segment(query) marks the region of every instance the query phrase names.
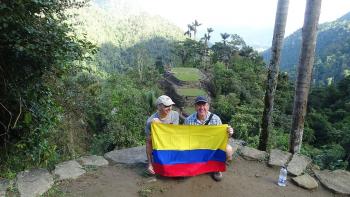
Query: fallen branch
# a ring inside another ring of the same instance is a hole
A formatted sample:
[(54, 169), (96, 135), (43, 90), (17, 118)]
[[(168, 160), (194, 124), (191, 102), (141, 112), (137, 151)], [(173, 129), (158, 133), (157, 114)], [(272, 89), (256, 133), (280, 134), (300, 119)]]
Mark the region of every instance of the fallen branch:
[(21, 96), (20, 98), (20, 110), (18, 115), (15, 121), (13, 127), (12, 125), (12, 129), (15, 128), (19, 118), (22, 112), (22, 105)]
[(12, 114), (0, 101), (0, 105), (8, 112), (10, 116), (10, 120), (7, 126), (6, 130), (9, 131), (10, 126), (12, 121)]

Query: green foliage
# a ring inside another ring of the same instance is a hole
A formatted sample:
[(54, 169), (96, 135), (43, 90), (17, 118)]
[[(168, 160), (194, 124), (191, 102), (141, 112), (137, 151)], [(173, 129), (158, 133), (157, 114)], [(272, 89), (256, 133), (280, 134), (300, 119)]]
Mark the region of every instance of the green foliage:
[(21, 170), (33, 166), (51, 167), (59, 159), (58, 148), (56, 144), (57, 129), (62, 113), (62, 109), (55, 100), (54, 95), (55, 90), (51, 83), (66, 73), (74, 72), (79, 69), (78, 61), (86, 60), (94, 50), (94, 46), (86, 40), (78, 38), (66, 21), (67, 17), (64, 10), (74, 7), (81, 7), (85, 3), (65, 1), (24, 1), (15, 0), (0, 2), (1, 15), (0, 20), (1, 27), (0, 40), (0, 60), (1, 80), (0, 85), (2, 92), (0, 97), (1, 105), (0, 122), (2, 126), (0, 132), (1, 160), (5, 162), (1, 166), (1, 171), (8, 169), (15, 171)]
[(188, 38), (184, 41), (180, 41), (176, 43), (173, 52), (180, 58), (182, 66), (187, 65), (192, 65), (195, 67), (199, 66), (202, 61), (203, 58), (206, 53), (206, 46), (202, 43)]
[(307, 154), (312, 157), (315, 163), (322, 169), (328, 169), (332, 170), (339, 169), (346, 169), (348, 165), (348, 162), (343, 160), (343, 159), (346, 154), (346, 153), (343, 147), (338, 144), (328, 144), (330, 145), (325, 145), (323, 146), (318, 149), (312, 148), (308, 146), (302, 150), (305, 154)]
[(28, 114), (36, 115), (30, 121), (24, 122), (18, 126), (18, 129), (29, 132), (23, 134), (19, 140), (15, 141), (15, 144), (9, 147), (9, 153), (7, 154), (15, 155), (15, 157), (8, 157), (6, 160), (6, 164), (11, 170), (16, 171), (22, 170), (29, 166), (38, 166), (52, 168), (55, 163), (58, 159), (57, 148), (54, 137), (57, 131), (55, 128), (59, 121), (59, 117), (61, 113), (60, 109), (54, 101), (51, 95), (47, 95), (35, 101), (32, 97), (29, 110)]
[[(332, 85), (325, 87), (314, 88), (310, 94), (309, 103), (309, 111), (306, 118), (306, 125), (305, 130), (307, 134), (306, 138), (309, 143), (322, 150), (318, 157), (318, 161), (321, 165), (322, 161), (325, 168), (344, 167), (343, 162), (349, 162), (350, 148), (350, 141), (348, 137), (350, 136), (350, 115), (347, 103), (350, 103), (350, 78), (346, 77), (336, 85)], [(337, 146), (331, 146), (332, 144), (336, 144), (342, 147), (341, 148)], [(311, 141), (307, 139), (311, 137)], [(340, 152), (344, 152), (344, 154), (340, 154)], [(341, 160), (339, 164), (338, 160)], [(331, 151), (326, 151), (328, 149)]]
[(115, 137), (112, 132), (106, 132), (108, 133), (103, 133), (96, 135), (93, 136), (91, 148), (91, 153), (94, 154), (100, 155), (112, 150), (115, 148)]
[(269, 135), (269, 147), (270, 149), (275, 148), (286, 151), (290, 150), (289, 149), (289, 130), (284, 130), (278, 127), (274, 127), (274, 128)]
[[(92, 152), (101, 154), (107, 151), (113, 150), (115, 148), (129, 147), (139, 145), (144, 143), (144, 125), (147, 118), (154, 109), (153, 100), (154, 102), (154, 95), (159, 93), (154, 93), (148, 89), (142, 89), (138, 84), (134, 83), (132, 79), (125, 75), (116, 74), (112, 76), (102, 85), (100, 94), (97, 97), (97, 102), (94, 107), (94, 109), (89, 111), (89, 123), (94, 131), (95, 133), (92, 143)], [(156, 88), (155, 91), (159, 91)]]
[(239, 105), (240, 104), (240, 100), (238, 96), (234, 93), (229, 93), (227, 96), (223, 95), (219, 95), (217, 98), (217, 99), (213, 106), (216, 111), (220, 117), (223, 122), (229, 122), (231, 119), (233, 114), (235, 114), (235, 107)]
[(256, 106), (252, 105), (240, 105), (235, 108), (235, 113), (232, 117), (230, 124), (234, 126), (235, 130), (235, 137), (236, 137), (243, 140), (248, 140), (252, 137), (258, 136), (259, 130), (260, 121), (261, 121), (262, 108), (261, 106), (257, 108)]
[(177, 63), (178, 59), (173, 53), (174, 47), (174, 42), (180, 40), (184, 39), (182, 31), (177, 27), (162, 18), (158, 16), (152, 16), (145, 13), (141, 14), (133, 15), (124, 10), (125, 5), (119, 1), (113, 2), (114, 5), (122, 4), (119, 6), (99, 6), (95, 4), (81, 9), (70, 11), (78, 16), (71, 19), (71, 23), (75, 25), (76, 32), (81, 36), (86, 35), (86, 37), (100, 47), (95, 58), (98, 67), (109, 73), (114, 72), (123, 72), (133, 68), (147, 68), (152, 65), (156, 65), (161, 73), (163, 65)]
[(232, 56), (234, 52), (236, 52), (238, 51), (234, 51), (230, 46), (223, 43), (215, 43), (211, 48), (213, 52), (212, 59), (213, 63), (220, 62), (225, 62), (223, 63), (228, 64), (229, 61), (231, 56)]

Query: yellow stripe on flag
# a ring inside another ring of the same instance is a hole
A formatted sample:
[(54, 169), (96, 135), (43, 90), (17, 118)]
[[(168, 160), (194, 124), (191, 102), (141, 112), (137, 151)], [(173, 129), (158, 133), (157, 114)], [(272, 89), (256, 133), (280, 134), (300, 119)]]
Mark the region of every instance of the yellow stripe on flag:
[(152, 143), (153, 149), (158, 150), (183, 150), (204, 149), (208, 149), (215, 150), (220, 149), (226, 152), (227, 139), (228, 141), (227, 129), (228, 125), (227, 124), (212, 126), (214, 125), (179, 125), (156, 123), (152, 123), (151, 127), (152, 135)]

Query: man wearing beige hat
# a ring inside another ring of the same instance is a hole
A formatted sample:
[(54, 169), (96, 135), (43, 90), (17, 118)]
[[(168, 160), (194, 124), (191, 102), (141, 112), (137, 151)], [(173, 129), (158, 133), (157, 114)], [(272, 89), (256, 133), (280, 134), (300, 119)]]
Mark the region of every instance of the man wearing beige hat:
[(153, 161), (152, 155), (152, 151), (151, 130), (151, 123), (154, 122), (159, 122), (167, 124), (179, 124), (179, 113), (175, 111), (172, 110), (172, 106), (175, 104), (170, 97), (166, 95), (161, 95), (163, 96), (158, 97), (156, 101), (157, 108), (157, 112), (150, 116), (147, 120), (145, 129), (146, 137), (146, 153), (148, 161), (147, 171), (152, 174), (154, 174), (155, 173), (153, 169), (152, 161)]

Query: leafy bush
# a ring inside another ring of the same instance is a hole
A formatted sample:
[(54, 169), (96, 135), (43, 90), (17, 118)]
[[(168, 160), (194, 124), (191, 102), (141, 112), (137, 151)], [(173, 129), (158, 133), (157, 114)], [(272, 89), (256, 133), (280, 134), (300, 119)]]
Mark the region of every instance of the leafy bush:
[(238, 107), (237, 106), (235, 114), (232, 117), (230, 124), (234, 126), (235, 130), (235, 137), (236, 137), (243, 140), (247, 140), (251, 137), (258, 136), (259, 128), (260, 123), (261, 119), (260, 117), (262, 113), (262, 108), (258, 109), (248, 105), (242, 105)]
[(24, 112), (24, 121), (18, 125), (18, 129), (30, 131), (19, 136), (13, 145), (8, 147), (10, 154), (15, 156), (7, 157), (4, 168), (8, 167), (10, 169), (14, 171), (19, 171), (31, 166), (38, 166), (52, 168), (55, 163), (59, 159), (59, 155), (57, 153), (57, 145), (54, 137), (58, 131), (56, 129), (59, 122), (62, 111), (60, 107), (55, 102), (49, 92), (46, 92), (46, 97), (37, 98), (31, 98), (31, 102), (25, 104), (29, 110)]
[(83, 6), (83, 2), (52, 0), (54, 1), (27, 1), (14, 0), (12, 1), (0, 1), (0, 9), (2, 17), (0, 17), (1, 28), (0, 41), (0, 71), (0, 87), (3, 92), (0, 94), (1, 110), (6, 110), (0, 112), (0, 126), (9, 125), (8, 127), (1, 127), (0, 134), (0, 149), (1, 171), (17, 171), (36, 166), (52, 167), (55, 162), (59, 160), (58, 148), (55, 137), (59, 131), (57, 126), (61, 119), (63, 110), (53, 96), (56, 90), (51, 83), (65, 74), (79, 70), (78, 61), (86, 60), (94, 51), (94, 47), (90, 42), (78, 38), (71, 27), (67, 23), (67, 16), (65, 12), (68, 8), (79, 7)]
[[(144, 128), (147, 117), (154, 111), (153, 100), (154, 102), (154, 93), (147, 88), (141, 89), (129, 78), (127, 76), (118, 74), (113, 76), (102, 85), (101, 93), (97, 97), (97, 102), (94, 109), (89, 111), (89, 123), (95, 134), (94, 138), (92, 140), (92, 152), (110, 151), (111, 149), (118, 148), (129, 147), (139, 145), (144, 143)], [(156, 86), (155, 88), (156, 93), (158, 91)], [(94, 123), (100, 122), (100, 124), (96, 124)]]
[(320, 154), (316, 155), (314, 158), (315, 163), (320, 166), (321, 169), (328, 169), (332, 170), (339, 169), (346, 169), (348, 165), (348, 162), (343, 160), (343, 159), (345, 155), (345, 151), (341, 145), (337, 144), (334, 144), (330, 145), (326, 145), (321, 147), (321, 151)]
[(289, 131), (285, 131), (280, 128), (273, 127), (275, 128), (273, 129), (272, 129), (270, 134), (269, 135), (269, 148), (276, 148), (281, 150), (288, 151), (289, 145)]
[(236, 94), (234, 93), (229, 93), (227, 96), (223, 95), (219, 95), (216, 99), (213, 106), (215, 110), (215, 114), (216, 112), (220, 117), (222, 120), (222, 122), (226, 123), (230, 121), (233, 114), (234, 116), (235, 112), (235, 108), (239, 105), (240, 101)]

